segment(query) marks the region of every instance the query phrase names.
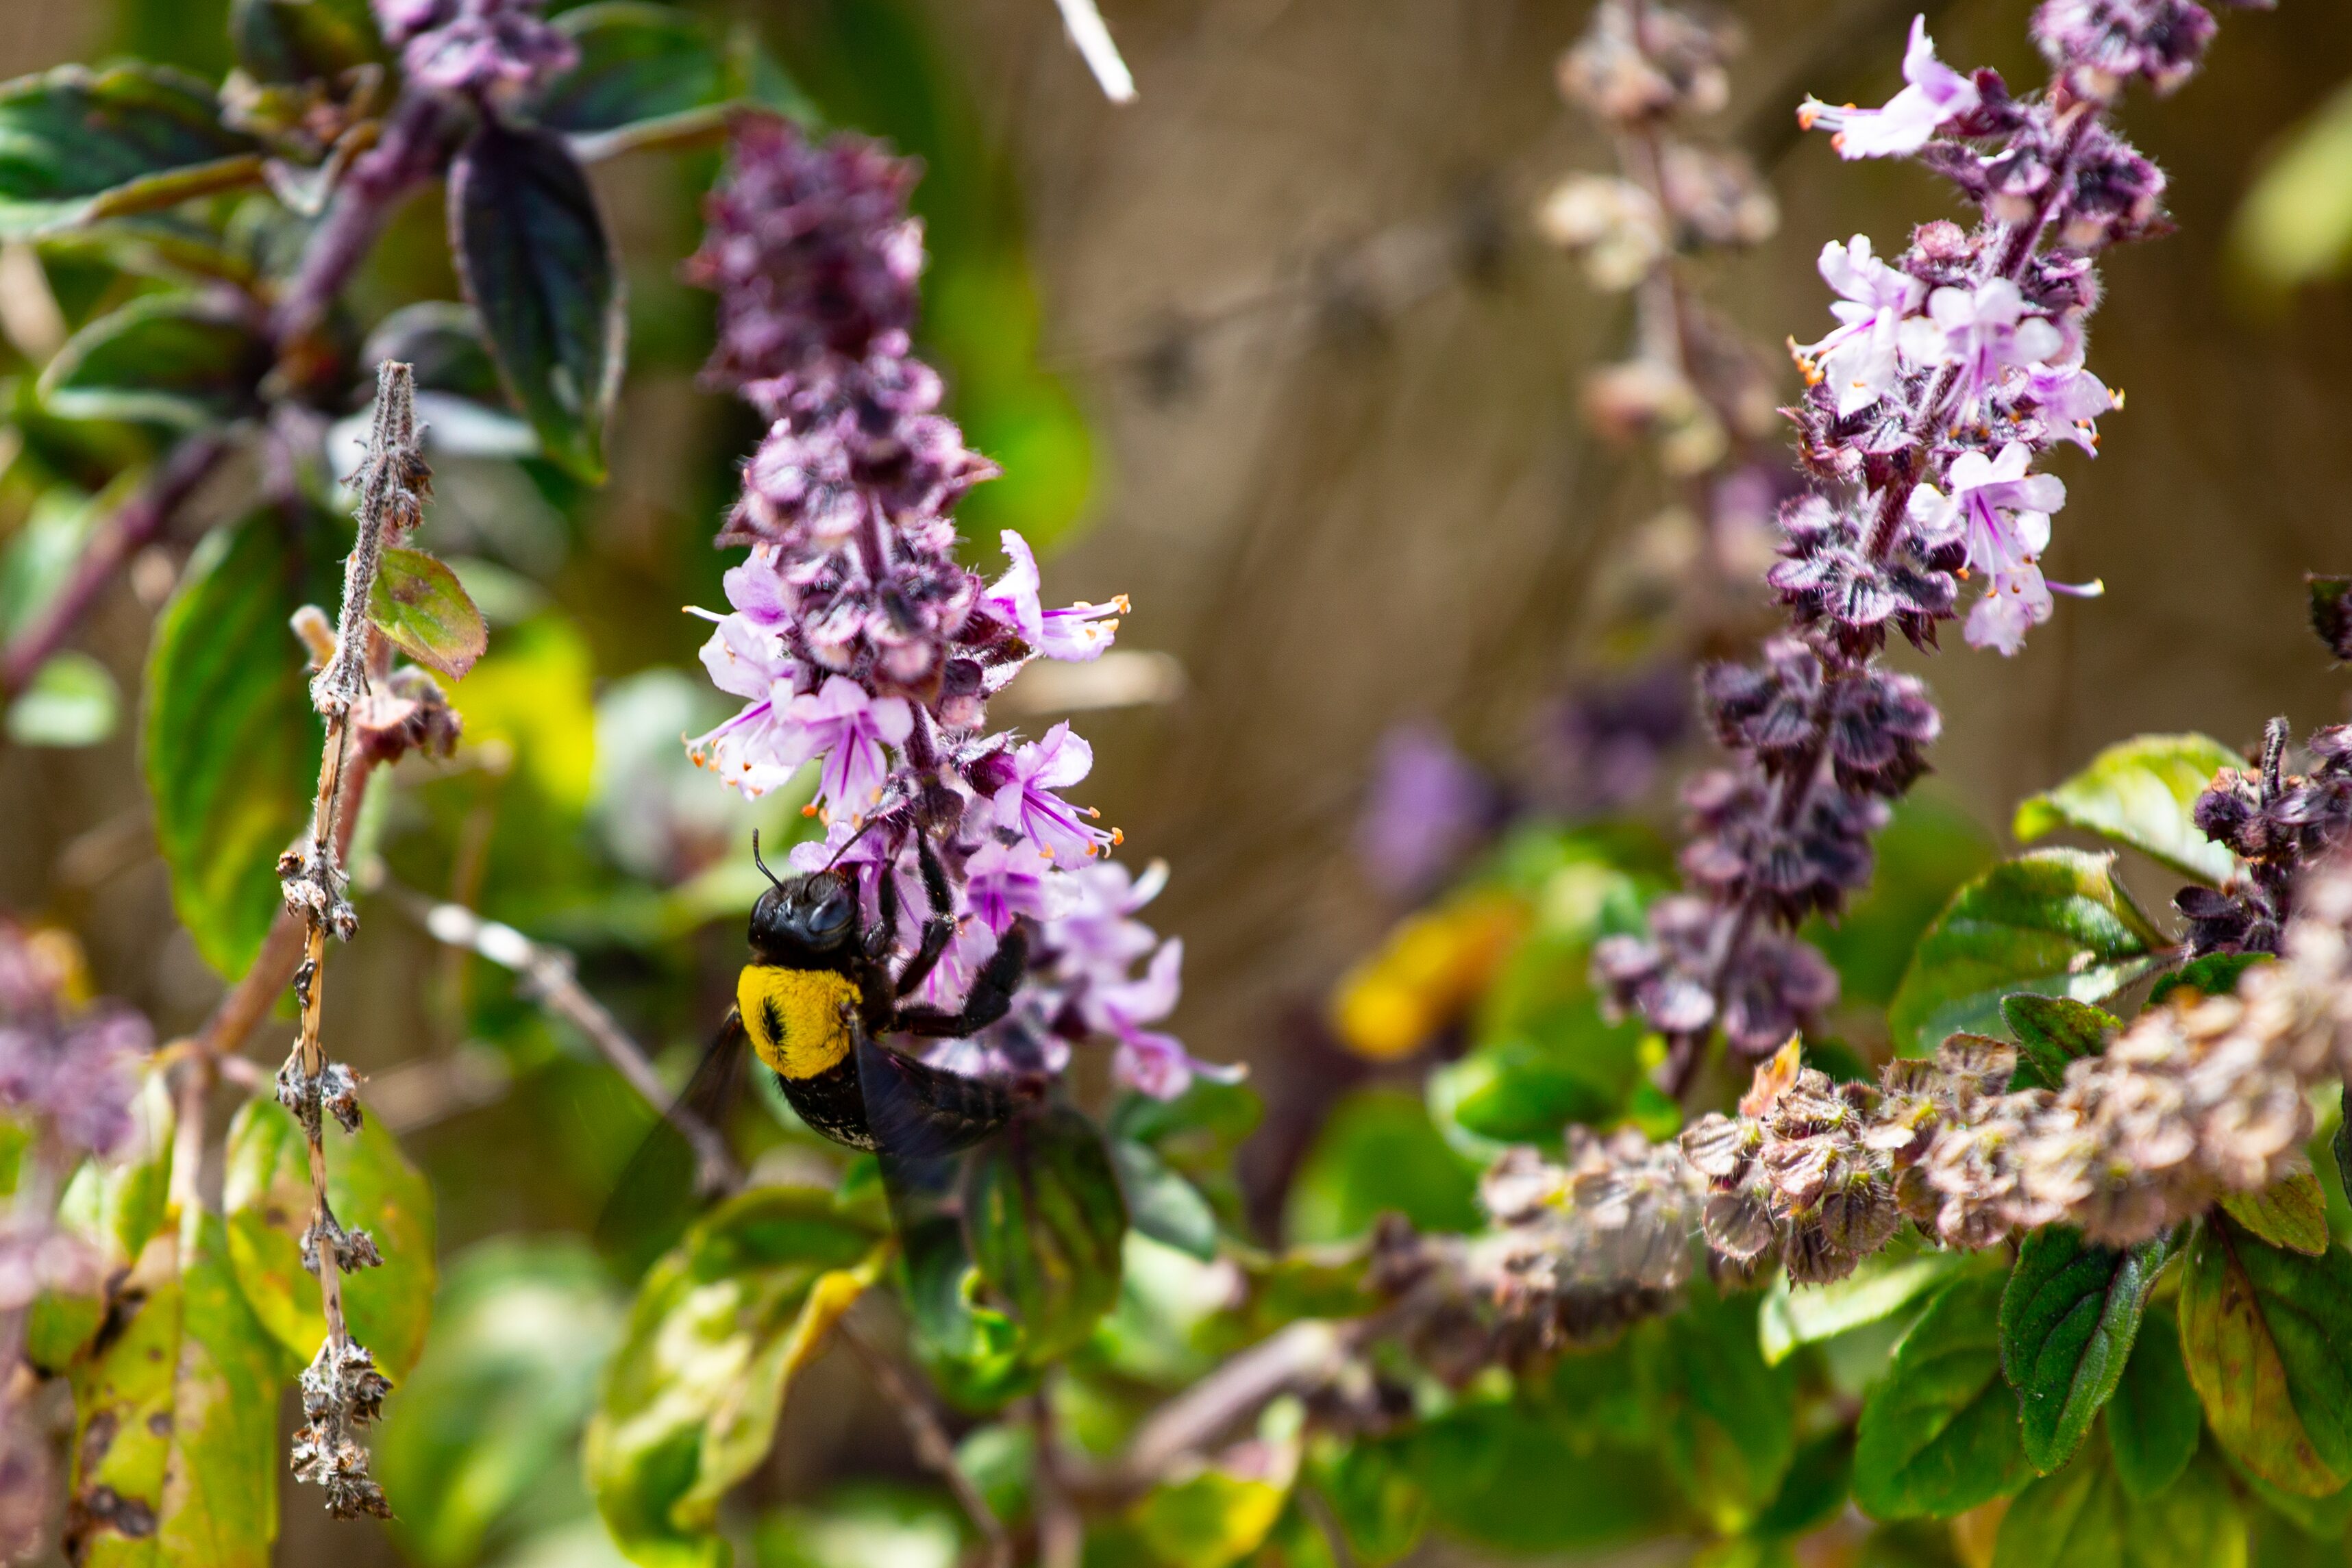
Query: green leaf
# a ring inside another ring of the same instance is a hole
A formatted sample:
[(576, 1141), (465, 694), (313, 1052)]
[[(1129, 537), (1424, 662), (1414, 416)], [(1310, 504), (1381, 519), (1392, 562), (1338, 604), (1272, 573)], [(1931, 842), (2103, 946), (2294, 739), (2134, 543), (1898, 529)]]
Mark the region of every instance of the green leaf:
[(2185, 988), (2203, 996), (2221, 996), (2233, 993), (2243, 972), (2258, 964), (2272, 961), (2273, 955), (2262, 953), (2220, 953), (2202, 956), (2161, 977), (2151, 988), (2147, 1004), (2153, 1006), (2165, 1002), (2175, 991)]
[(902, 1288), (909, 1320), (911, 1343), (924, 1370), (950, 1403), (966, 1410), (992, 1410), (1036, 1386), (1037, 1372), (1023, 1359), (1021, 1329), (1008, 1315), (976, 1300), (980, 1280), (960, 1225), (951, 1216), (910, 1226), (902, 1234)]
[(70, 65), (0, 85), (0, 237), (26, 239), (93, 220), (172, 205), (191, 197), (259, 183), (262, 162), (257, 142), (222, 125), (214, 95), (202, 83), (166, 68), (131, 62), (98, 70)]
[(1865, 1398), (1858, 1430), (1854, 1476), (1854, 1500), (1873, 1518), (1949, 1517), (2018, 1490), (2032, 1474), (2022, 1448), (2016, 1397), (2000, 1375), (1999, 1315), (2003, 1281), (1998, 1274), (1971, 1270), (1944, 1286), (1897, 1346), (1891, 1368)]
[(1084, 1115), (1066, 1106), (1020, 1116), (972, 1155), (963, 1181), (963, 1211), (966, 1239), (982, 1282), (1022, 1325), (1025, 1354), (1034, 1364), (1047, 1362), (1087, 1340), (1097, 1321), (1118, 1301), (1127, 1211), (1101, 1133)]
[(2022, 993), (2002, 998), (2000, 1014), (2020, 1046), (2020, 1067), (2014, 1087), (2056, 1089), (2063, 1085), (2066, 1065), (2074, 1060), (2101, 1054), (2111, 1039), (2122, 1030), (2121, 1019), (2102, 1009), (2067, 998)]
[(1906, 1258), (1882, 1254), (1864, 1260), (1853, 1275), (1826, 1286), (1790, 1287), (1784, 1271), (1777, 1271), (1764, 1294), (1759, 1320), (1760, 1347), (1768, 1364), (1778, 1365), (1797, 1349), (1894, 1316), (1948, 1280), (1965, 1264), (1959, 1256), (1947, 1251), (1923, 1251)]
[(437, 559), (423, 551), (399, 549), (385, 550), (370, 597), (370, 620), (395, 647), (417, 663), (454, 679), (462, 678), (488, 648), (488, 626), (453, 571)]
[(2022, 1440), (2028, 1459), (2046, 1476), (2072, 1458), (2098, 1413), (2115, 1391), (2137, 1337), (2148, 1292), (2170, 1253), (2162, 1239), (2123, 1250), (2091, 1244), (2071, 1228), (2050, 1225), (2026, 1237), (2001, 1300), (2000, 1321), (2001, 1369), (2019, 1396)]
[(484, 340), (480, 319), (471, 307), (447, 300), (426, 300), (404, 306), (384, 317), (370, 333), (359, 357), (362, 363), (372, 365), (388, 358), (411, 364), (417, 389), (455, 394), (472, 401), (495, 404), (504, 396), (497, 368)]
[(177, 913), (205, 959), (225, 977), (240, 976), (250, 964), (282, 902), (274, 862), (310, 821), (324, 734), (309, 700), (304, 655), (287, 625), (304, 602), (335, 603), (339, 590), (331, 533), (320, 518), (262, 510), (205, 537), (159, 620), (147, 669), (142, 761)]
[(1844, 1510), (1850, 1494), (1856, 1439), (1851, 1427), (1840, 1427), (1804, 1444), (1796, 1452), (1780, 1492), (1749, 1526), (1750, 1534), (1762, 1539), (1788, 1539), (1806, 1535), (1830, 1522)]
[(257, 386), (273, 361), (272, 349), (251, 313), (210, 295), (166, 293), (143, 296), (85, 324), (68, 340), (40, 375), (37, 392), (50, 412), (62, 418), (144, 422), (193, 431), (240, 417), (257, 408)]
[(2126, 1495), (2137, 1501), (2150, 1499), (2172, 1484), (2195, 1454), (2202, 1424), (2201, 1411), (2181, 1357), (2178, 1324), (2168, 1306), (2152, 1306), (2114, 1392), (2106, 1427), (2112, 1460)]
[(2095, 1002), (2113, 995), (2152, 966), (2152, 950), (2166, 941), (2112, 876), (2112, 855), (2050, 849), (2001, 862), (1962, 888), (1921, 939), (1890, 1008), (1889, 1024), (1899, 1054), (1925, 1055), (1952, 1032), (2004, 1033), (2000, 1003), (2021, 990)]
[(2017, 810), (2011, 829), (2020, 841), (2031, 841), (2063, 826), (2089, 831), (2147, 854), (2171, 869), (2210, 885), (2219, 885), (2231, 874), (2235, 862), (2228, 848), (2209, 839), (2193, 822), (2193, 804), (2221, 769), (2245, 767), (2243, 755), (2208, 736), (2183, 734), (2140, 736), (2104, 749), (2086, 768), (2051, 791), (2027, 798)]
[[(352, 1336), (373, 1352), (380, 1368), (396, 1384), (406, 1377), (422, 1351), (436, 1279), (432, 1187), (377, 1118), (370, 1115), (353, 1136), (330, 1132), (325, 1145), (330, 1204), (341, 1224), (370, 1232), (384, 1262), (345, 1277), (341, 1290)], [(231, 1260), (245, 1297), (296, 1367), (308, 1363), (326, 1335), (318, 1282), (300, 1264), (300, 1237), (310, 1222), (312, 1198), (306, 1142), (295, 1119), (273, 1100), (256, 1099), (243, 1106), (229, 1128), (223, 1194)]]
[(2293, 1173), (2257, 1193), (2230, 1193), (2221, 1198), (2221, 1207), (2240, 1226), (2268, 1244), (2316, 1257), (2326, 1252), (2331, 1245), (2326, 1198), (2315, 1172), (2306, 1169)]
[(814, 1349), (824, 1330), (877, 1276), (887, 1254), (870, 1231), (844, 1217), (823, 1188), (772, 1187), (746, 1192), (708, 1214), (648, 1274), (630, 1312), (622, 1344), (609, 1363), (583, 1450), (587, 1476), (601, 1515), (625, 1554), (646, 1568), (724, 1564), (728, 1547), (711, 1533), (719, 1499), (764, 1458), (790, 1381)]
[(687, 12), (639, 0), (604, 0), (562, 14), (554, 25), (572, 37), (580, 51), (575, 67), (550, 82), (533, 108), (539, 123), (570, 135), (582, 160), (591, 162), (635, 149), (677, 145), (710, 138), (724, 128), (726, 110), (742, 86), (707, 23)]
[(1217, 1255), (1216, 1215), (1202, 1194), (1147, 1145), (1129, 1139), (1115, 1138), (1109, 1145), (1132, 1224), (1139, 1232), (1203, 1261), (1213, 1261)]
[(2244, 1568), (2248, 1554), (2246, 1524), (2227, 1483), (2209, 1464), (2189, 1469), (2162, 1496), (2136, 1503), (2124, 1492), (2101, 1445), (2094, 1445), (2063, 1471), (2036, 1480), (2019, 1495), (2000, 1525), (1992, 1568)]
[(1301, 1164), (1286, 1199), (1285, 1234), (1297, 1244), (1339, 1241), (1363, 1235), (1382, 1212), (1398, 1211), (1423, 1230), (1470, 1231), (1482, 1223), (1475, 1193), (1479, 1167), (1454, 1150), (1438, 1133), (1422, 1099), (1385, 1088), (1354, 1091), (1335, 1108)]
[(1517, 1404), (1465, 1405), (1422, 1427), (1412, 1438), (1413, 1467), (1429, 1496), (1432, 1521), (1447, 1533), (1483, 1548), (1517, 1554), (1590, 1551), (1664, 1531), (1677, 1521), (1672, 1490), (1653, 1456), (1607, 1445), (1579, 1441)]
[(584, 174), (561, 136), (548, 130), (509, 128), (491, 119), (468, 141), (453, 166), (448, 183), (450, 244), (466, 295), (483, 323), (487, 341), (509, 395), (537, 431), (548, 456), (581, 480), (599, 484), (605, 474), (602, 445), (623, 367), (625, 317), (621, 277), (608, 235)]
[(2318, 1258), (2271, 1248), (2218, 1214), (2208, 1218), (2191, 1249), (2179, 1301), (2182, 1356), (2216, 1437), (2246, 1469), (2284, 1490), (2308, 1497), (2333, 1492), (2352, 1479), (2352, 1370), (2342, 1352), (2352, 1340), (2352, 1256), (2334, 1247)]
[(304, 83), (315, 78), (331, 78), (356, 66), (383, 59), (384, 50), (365, 0), (232, 0), (229, 26), (240, 68), (259, 82)]
[(1801, 934), (1829, 959), (1840, 977), (1841, 998), (1883, 1009), (1894, 995), (1919, 938), (1954, 894), (1998, 859), (1991, 839), (1974, 813), (1956, 803), (1929, 781), (1895, 804), (1887, 826), (1876, 835), (1872, 882), (1833, 924), (1819, 916), (1807, 922)]
[(589, 1506), (576, 1460), (579, 1436), (594, 1406), (598, 1376), (621, 1332), (625, 1311), (594, 1253), (577, 1238), (501, 1237), (476, 1245), (452, 1260), (435, 1305), (435, 1325), (424, 1354), (400, 1389), (375, 1446), (376, 1475), (399, 1505), (392, 1529), (408, 1555), (430, 1568), (462, 1568), (481, 1559), (486, 1541), (509, 1532), (525, 1519), (547, 1520), (564, 1511), (561, 1500), (584, 1514)]
[(107, 1337), (72, 1374), (76, 1419), (67, 1554), (89, 1568), (267, 1568), (277, 1527), (278, 1351), (247, 1306), (231, 1274), (221, 1218), (192, 1207), (177, 1227), (151, 1239), (117, 1292)]
[(40, 665), (24, 689), (8, 703), (5, 723), (8, 738), (19, 746), (78, 749), (99, 744), (112, 737), (120, 717), (121, 694), (107, 666), (86, 653), (69, 650), (52, 655)]
[(1413, 1469), (1410, 1439), (1365, 1437), (1345, 1445), (1331, 1445), (1316, 1455), (1312, 1473), (1354, 1561), (1361, 1568), (1382, 1568), (1412, 1553), (1426, 1531), (1430, 1511), (1428, 1497)]
[(1758, 1295), (1750, 1293), (1721, 1297), (1702, 1296), (1643, 1334), (1636, 1350), (1644, 1390), (1660, 1420), (1663, 1458), (1692, 1504), (1722, 1534), (1738, 1533), (1777, 1496), (1794, 1454), (1795, 1368), (1768, 1366), (1758, 1343)]

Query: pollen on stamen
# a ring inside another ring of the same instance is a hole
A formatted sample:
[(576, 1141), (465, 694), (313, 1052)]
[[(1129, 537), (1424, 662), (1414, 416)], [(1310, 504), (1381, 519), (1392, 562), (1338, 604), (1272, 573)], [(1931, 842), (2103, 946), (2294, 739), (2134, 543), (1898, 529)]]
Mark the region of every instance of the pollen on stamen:
[(820, 808), (813, 801), (803, 805), (800, 810), (803, 818), (814, 818), (818, 816)]

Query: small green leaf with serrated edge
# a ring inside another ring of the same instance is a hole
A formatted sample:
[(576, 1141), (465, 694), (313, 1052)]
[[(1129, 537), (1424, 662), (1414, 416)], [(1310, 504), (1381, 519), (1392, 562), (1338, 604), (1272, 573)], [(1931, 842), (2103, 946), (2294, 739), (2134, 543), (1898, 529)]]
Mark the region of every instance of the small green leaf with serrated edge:
[[(391, 1133), (371, 1114), (352, 1136), (330, 1128), (326, 1151), (330, 1205), (341, 1225), (368, 1231), (384, 1262), (345, 1276), (341, 1291), (352, 1337), (372, 1351), (380, 1368), (395, 1383), (405, 1376), (423, 1349), (436, 1284), (434, 1194), (425, 1177), (406, 1157)], [(238, 1283), (257, 1315), (278, 1339), (294, 1368), (309, 1362), (327, 1333), (317, 1281), (300, 1262), (300, 1237), (309, 1225), (312, 1200), (306, 1141), (295, 1119), (274, 1101), (255, 1100), (243, 1107), (229, 1128), (223, 1194), (230, 1256)]]
[(2019, 1395), (2021, 1433), (2027, 1458), (2042, 1475), (2053, 1473), (2070, 1459), (2118, 1383), (2138, 1332), (2147, 1297), (2170, 1252), (2163, 1239), (2124, 1250), (2094, 1245), (2071, 1228), (2052, 1225), (2028, 1234), (2000, 1300), (2000, 1351), (2003, 1374)]
[(336, 531), (319, 515), (263, 509), (205, 537), (159, 619), (147, 665), (142, 762), (153, 804), (157, 841), (171, 874), (174, 908), (205, 961), (226, 977), (243, 974), (283, 904), (274, 862), (310, 819), (323, 735), (309, 697), (303, 654), (287, 624), (301, 604), (337, 602), (341, 549)]
[(2179, 1301), (2182, 1356), (2216, 1437), (2241, 1465), (2277, 1488), (2308, 1497), (2333, 1492), (2352, 1479), (2352, 1369), (2342, 1351), (2352, 1340), (2352, 1256), (2335, 1247), (2315, 1258), (2271, 1247), (2219, 1214), (2208, 1217), (2191, 1247)]
[(37, 392), (50, 412), (62, 418), (142, 422), (189, 431), (236, 419), (257, 408), (257, 386), (274, 358), (268, 342), (251, 313), (211, 296), (171, 293), (141, 297), (85, 324), (66, 341), (41, 374)]
[(583, 1452), (585, 1471), (601, 1516), (631, 1561), (653, 1568), (715, 1568), (728, 1560), (729, 1548), (713, 1531), (719, 1499), (763, 1458), (792, 1376), (814, 1347), (815, 1338), (877, 1273), (887, 1254), (872, 1231), (845, 1217), (823, 1187), (767, 1187), (746, 1192), (709, 1212), (645, 1277), (620, 1346), (610, 1361)]
[(0, 85), (0, 238), (31, 238), (98, 218), (152, 210), (203, 194), (260, 183), (261, 151), (252, 139), (222, 125), (215, 95), (203, 83), (169, 68), (132, 62), (95, 70), (72, 64)]
[(514, 128), (487, 119), (455, 161), (448, 183), (448, 217), (452, 250), (466, 295), (483, 324), (485, 338), (509, 394), (538, 433), (548, 458), (585, 482), (600, 483), (604, 474), (603, 444), (623, 365), (625, 314), (621, 276), (612, 244), (583, 172), (559, 133), (541, 128)]
[(436, 558), (421, 551), (402, 549), (385, 550), (370, 598), (370, 620), (397, 649), (420, 664), (455, 679), (463, 677), (488, 648), (488, 625), (452, 570)]
[(2169, 1307), (2159, 1304), (2149, 1309), (2110, 1402), (2106, 1426), (2112, 1459), (2126, 1496), (2137, 1501), (2154, 1497), (2177, 1479), (2195, 1454), (2202, 1424), (2201, 1409), (2181, 1358), (2178, 1323)]
[(2259, 953), (2217, 953), (2200, 956), (2159, 977), (2150, 989), (2148, 1006), (2159, 1005), (2183, 988), (2203, 996), (2221, 996), (2234, 993), (2241, 977), (2252, 967), (2272, 961), (2273, 955)]
[(1083, 1342), (1118, 1298), (1128, 1212), (1102, 1135), (1087, 1117), (1065, 1106), (1021, 1115), (971, 1158), (963, 1186), (963, 1219), (970, 1252), (989, 1293), (1004, 1305), (1023, 1327), (1025, 1356), (1034, 1364), (1045, 1362)]
[(1873, 1518), (1949, 1517), (2016, 1490), (2032, 1476), (2022, 1446), (2016, 1397), (2000, 1375), (1999, 1316), (2003, 1281), (1997, 1273), (1973, 1270), (1945, 1285), (1897, 1346), (1890, 1369), (1866, 1396), (1858, 1429), (1854, 1475), (1854, 1500)]
[(2221, 1200), (2221, 1208), (2239, 1225), (2267, 1243), (2315, 1257), (2326, 1252), (2330, 1243), (2326, 1198), (2315, 1171), (2298, 1170), (2257, 1192), (2226, 1194)]
[(2193, 804), (2221, 768), (2244, 767), (2244, 758), (2234, 749), (2200, 734), (2140, 736), (2104, 749), (2084, 769), (2050, 791), (2026, 799), (2018, 808), (2011, 828), (2020, 841), (2031, 841), (2063, 826), (2087, 831), (2147, 854), (2174, 870), (2210, 885), (2218, 885), (2231, 875), (2235, 862), (2228, 848), (2207, 838), (2192, 820)]
[(2075, 1059), (2102, 1054), (2108, 1040), (2122, 1030), (2121, 1020), (2103, 1009), (2067, 998), (2022, 993), (2002, 998), (2001, 1014), (2019, 1047), (2019, 1069), (2013, 1087), (2056, 1089), (2063, 1084), (2065, 1065)]
[(116, 1291), (115, 1333), (71, 1371), (76, 1422), (66, 1547), (68, 1558), (97, 1568), (167, 1563), (217, 1568), (266, 1568), (277, 1526), (278, 1351), (243, 1300), (229, 1268), (222, 1218), (192, 1206), (178, 1222), (151, 1239)]
[(1954, 1032), (2004, 1033), (2000, 1002), (2019, 991), (2103, 1001), (2147, 971), (2166, 939), (2112, 875), (2113, 855), (2049, 849), (2001, 862), (1964, 886), (1922, 937), (1888, 1011), (1891, 1030), (1899, 1054), (1924, 1055)]

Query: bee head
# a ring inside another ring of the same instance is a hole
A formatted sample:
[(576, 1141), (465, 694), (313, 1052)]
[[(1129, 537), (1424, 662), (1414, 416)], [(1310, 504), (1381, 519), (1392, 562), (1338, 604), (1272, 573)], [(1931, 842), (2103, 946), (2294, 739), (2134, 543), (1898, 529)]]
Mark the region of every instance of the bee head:
[(788, 879), (778, 879), (761, 858), (756, 832), (752, 843), (755, 862), (772, 884), (758, 900), (751, 915), (749, 939), (756, 952), (788, 953), (797, 950), (821, 955), (835, 953), (855, 939), (860, 926), (860, 901), (855, 874), (830, 867)]

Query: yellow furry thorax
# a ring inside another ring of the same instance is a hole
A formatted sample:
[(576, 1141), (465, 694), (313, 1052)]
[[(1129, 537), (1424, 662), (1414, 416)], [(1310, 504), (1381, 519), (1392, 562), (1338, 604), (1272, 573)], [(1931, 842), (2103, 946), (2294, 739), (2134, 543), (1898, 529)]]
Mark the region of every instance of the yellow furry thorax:
[(856, 1009), (862, 999), (858, 987), (849, 978), (833, 970), (791, 968), (757, 964), (745, 966), (738, 978), (738, 1002), (742, 1021), (760, 1060), (787, 1079), (807, 1079), (832, 1069), (848, 1055), (853, 1040), (843, 1017), (844, 1005)]

